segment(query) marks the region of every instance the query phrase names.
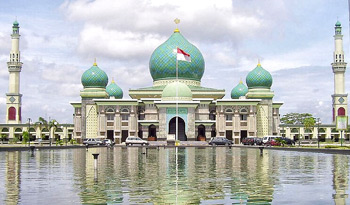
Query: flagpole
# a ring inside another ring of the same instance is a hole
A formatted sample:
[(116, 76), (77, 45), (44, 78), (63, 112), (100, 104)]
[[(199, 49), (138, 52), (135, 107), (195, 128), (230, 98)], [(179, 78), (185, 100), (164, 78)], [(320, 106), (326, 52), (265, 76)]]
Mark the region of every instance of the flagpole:
[(175, 139), (177, 142), (178, 138), (178, 64), (177, 53), (178, 48), (176, 46), (176, 134)]

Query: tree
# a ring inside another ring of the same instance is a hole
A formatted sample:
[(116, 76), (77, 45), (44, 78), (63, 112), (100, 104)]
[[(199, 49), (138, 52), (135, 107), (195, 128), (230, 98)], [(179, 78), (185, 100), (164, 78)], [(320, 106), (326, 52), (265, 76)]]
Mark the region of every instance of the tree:
[[(39, 117), (38, 121), (36, 123), (35, 121), (35, 125), (36, 129), (38, 126), (40, 130), (41, 131), (43, 127), (48, 128), (48, 124), (47, 119), (46, 121), (43, 117)], [(41, 139), (41, 136), (40, 137)]]
[[(49, 128), (49, 132), (51, 136), (51, 129), (54, 135), (55, 130), (56, 130), (59, 123), (54, 119), (52, 119), (48, 124)], [(50, 143), (51, 146), (51, 137), (49, 137)]]
[(283, 124), (294, 124), (292, 125), (302, 124), (304, 125), (305, 120), (309, 118), (310, 118), (314, 119), (312, 115), (313, 114), (307, 113), (288, 113), (284, 115), (283, 116), (280, 120), (282, 125)]
[(303, 123), (303, 124), (305, 128), (305, 129), (312, 128), (315, 124), (315, 119), (312, 117), (308, 117), (310, 118), (306, 118)]
[(22, 136), (22, 143), (26, 144), (29, 140), (29, 132), (27, 131), (23, 131)]
[(305, 129), (307, 129), (312, 128), (315, 124), (315, 119), (312, 117), (308, 117), (310, 118), (305, 118), (304, 121), (303, 126), (304, 124)]

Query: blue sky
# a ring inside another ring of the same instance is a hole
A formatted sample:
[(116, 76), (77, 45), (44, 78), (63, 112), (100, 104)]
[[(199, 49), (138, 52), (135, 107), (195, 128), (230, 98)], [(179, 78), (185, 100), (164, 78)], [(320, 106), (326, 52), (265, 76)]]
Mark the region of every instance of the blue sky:
[[(33, 1), (15, 0), (13, 1), (0, 1), (0, 70), (0, 94), (0, 122), (5, 122), (5, 94), (8, 90), (8, 73), (6, 64), (11, 44), (10, 38), (12, 22), (17, 18), (20, 24), (21, 42), (20, 48), (23, 65), (21, 76), (21, 91), (23, 95), (22, 114), (24, 119), (30, 117), (35, 120), (40, 116), (47, 118), (55, 118), (61, 123), (72, 123), (73, 108), (68, 102), (80, 100), (79, 92), (82, 88), (80, 80), (81, 74), (92, 66), (95, 57), (100, 68), (123, 89), (125, 99), (129, 97), (127, 91), (131, 88), (147, 87), (152, 85), (152, 79), (149, 73), (148, 63), (153, 50), (171, 35), (175, 27), (173, 20), (178, 17), (181, 21), (179, 27), (182, 34), (202, 51), (206, 63), (206, 68), (202, 81), (203, 87), (224, 88), (227, 94), (224, 98), (229, 98), (231, 89), (236, 86), (241, 78), (245, 81), (246, 76), (250, 70), (254, 69), (259, 58), (263, 67), (272, 73), (274, 81), (271, 89), (275, 92), (275, 101), (283, 101), (282, 114), (290, 112), (309, 112), (326, 123), (331, 123), (331, 96), (333, 92), (333, 75), (331, 67), (334, 44), (333, 38), (335, 22), (339, 19), (343, 27), (345, 56), (348, 60), (349, 44), (348, 2), (344, 0), (340, 1), (328, 0), (267, 0), (224, 0), (216, 2), (208, 0), (196, 1), (129, 0), (125, 1), (103, 0), (80, 0), (60, 1), (38, 0)], [(346, 92), (350, 87), (349, 82), (346, 82)], [(348, 71), (345, 79), (349, 79)]]

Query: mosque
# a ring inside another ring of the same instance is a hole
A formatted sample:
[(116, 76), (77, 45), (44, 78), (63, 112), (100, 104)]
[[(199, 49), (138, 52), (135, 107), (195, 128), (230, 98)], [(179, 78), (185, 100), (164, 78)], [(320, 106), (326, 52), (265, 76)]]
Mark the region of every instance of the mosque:
[[(70, 103), (74, 108), (74, 137), (80, 141), (85, 138), (107, 138), (113, 140), (117, 143), (123, 143), (128, 136), (136, 136), (151, 141), (174, 141), (176, 137), (176, 127), (178, 131), (177, 141), (205, 141), (213, 137), (225, 137), (237, 144), (244, 138), (253, 136), (262, 137), (266, 135), (278, 135), (279, 110), (283, 103), (279, 102), (273, 102), (274, 92), (270, 90), (273, 80), (271, 74), (259, 64), (246, 76), (247, 87), (241, 80), (232, 90), (230, 99), (223, 99), (226, 90), (221, 89), (202, 87), (201, 80), (205, 70), (205, 61), (199, 49), (188, 41), (181, 33), (179, 29), (175, 29), (169, 39), (155, 49), (150, 58), (149, 67), (150, 73), (153, 79), (153, 86), (129, 90), (130, 99), (123, 98), (123, 92), (113, 80), (108, 86), (108, 76), (95, 62), (92, 67), (83, 73), (81, 81), (84, 88), (80, 93), (81, 101)], [(176, 48), (180, 48), (191, 56), (191, 62), (177, 61), (176, 54)], [(176, 126), (176, 120), (178, 115), (178, 126)]]
[[(335, 49), (333, 56), (332, 68), (334, 75), (333, 114), (332, 124), (320, 124), (311, 128), (306, 128), (302, 125), (292, 125), (280, 124), (280, 108), (284, 103), (273, 101), (274, 93), (271, 89), (273, 80), (271, 74), (258, 63), (256, 67), (249, 72), (245, 79), (246, 85), (241, 81), (231, 90), (231, 99), (223, 99), (225, 95), (225, 90), (201, 86), (201, 80), (205, 70), (205, 61), (199, 49), (185, 38), (177, 27), (169, 38), (155, 49), (150, 58), (149, 65), (149, 70), (153, 80), (153, 86), (129, 90), (129, 98), (123, 98), (123, 92), (113, 79), (108, 86), (109, 79), (107, 74), (95, 62), (92, 67), (85, 71), (80, 79), (84, 89), (80, 91), (81, 101), (69, 103), (74, 107), (73, 124), (61, 124), (57, 127), (47, 127), (39, 125), (32, 125), (30, 120), (23, 124), (21, 118), (22, 96), (20, 92), (20, 74), (22, 67), (19, 46), (19, 23), (15, 21), (12, 27), (12, 46), (8, 63), (9, 79), (9, 91), (6, 95), (6, 123), (0, 125), (0, 134), (8, 139), (17, 138), (21, 139), (23, 131), (28, 131), (32, 140), (39, 139), (51, 140), (64, 139), (75, 139), (79, 142), (86, 138), (111, 139), (118, 144), (124, 142), (128, 136), (137, 136), (149, 141), (163, 141), (172, 142), (176, 140), (185, 141), (207, 141), (212, 137), (225, 137), (238, 144), (246, 137), (262, 137), (268, 135), (280, 135), (295, 139), (314, 139), (319, 137), (324, 140), (335, 140), (343, 137), (349, 141), (349, 132), (346, 127), (345, 133), (337, 129), (337, 119), (346, 119), (346, 126), (348, 117), (347, 96), (345, 89), (345, 78), (346, 64), (344, 56), (341, 26), (339, 20), (335, 25)], [(176, 48), (180, 48), (191, 56), (191, 62), (178, 61), (176, 57)]]

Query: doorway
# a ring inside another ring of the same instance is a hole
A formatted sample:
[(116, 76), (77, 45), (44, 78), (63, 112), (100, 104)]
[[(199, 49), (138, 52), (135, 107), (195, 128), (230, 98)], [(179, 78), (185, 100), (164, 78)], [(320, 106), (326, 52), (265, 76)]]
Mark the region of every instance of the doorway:
[(230, 140), (233, 140), (232, 135), (232, 130), (226, 130), (226, 138)]
[(114, 130), (107, 130), (107, 139), (111, 139), (109, 140), (114, 141)]
[(243, 139), (247, 138), (247, 130), (241, 130), (240, 135), (241, 133), (241, 143)]
[(199, 125), (198, 128), (198, 132), (197, 141), (206, 141), (205, 130), (205, 126), (203, 125)]
[(127, 140), (128, 134), (128, 130), (122, 130), (122, 140), (121, 138), (122, 141), (120, 142), (125, 142), (126, 138)]
[[(185, 133), (185, 123), (183, 119), (179, 117), (178, 118), (178, 140), (183, 141), (187, 141), (187, 137)], [(176, 134), (176, 117), (175, 117), (171, 119), (169, 123), (169, 134)]]

